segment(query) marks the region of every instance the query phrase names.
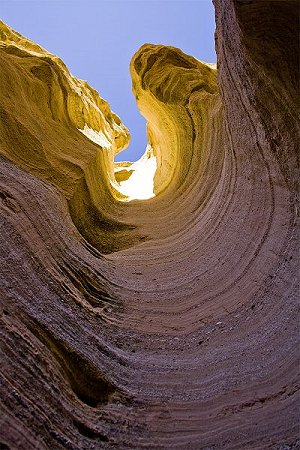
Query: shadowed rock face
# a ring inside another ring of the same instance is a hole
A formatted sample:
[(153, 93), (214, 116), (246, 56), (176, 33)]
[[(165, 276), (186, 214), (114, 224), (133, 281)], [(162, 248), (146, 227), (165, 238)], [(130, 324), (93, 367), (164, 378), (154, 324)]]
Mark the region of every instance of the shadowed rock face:
[[(1, 165), (0, 182), (1, 230), (1, 410), (0, 447), (4, 449), (95, 449), (103, 448), (166, 449), (298, 449), (297, 345), (297, 236), (298, 127), (297, 92), (298, 86), (297, 1), (215, 0), (218, 71), (175, 48), (146, 44), (134, 55), (131, 65), (133, 87), (140, 110), (147, 120), (149, 144), (158, 164), (154, 182), (155, 197), (146, 201), (123, 202), (114, 173), (114, 155), (128, 145), (129, 133), (109, 107), (87, 83), (73, 78), (61, 61), (1, 23), (0, 128)], [(81, 131), (88, 128), (97, 133), (98, 145), (87, 138)], [(124, 162), (128, 174), (119, 172), (119, 179), (130, 177), (130, 167)]]

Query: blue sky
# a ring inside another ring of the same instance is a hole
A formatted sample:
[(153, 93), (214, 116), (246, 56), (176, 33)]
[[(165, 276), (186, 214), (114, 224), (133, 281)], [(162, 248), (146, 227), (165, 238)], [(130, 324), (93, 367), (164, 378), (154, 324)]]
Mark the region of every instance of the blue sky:
[(127, 150), (118, 155), (118, 160), (137, 160), (145, 150), (146, 140), (145, 121), (138, 111), (131, 89), (131, 80), (129, 72), (130, 59), (142, 44), (147, 43), (170, 45), (181, 48), (184, 52), (208, 62), (216, 62), (214, 46), (214, 31), (215, 27), (214, 10), (211, 0), (56, 0), (0, 0), (1, 19), (14, 29), (61, 58), (76, 77), (87, 80), (111, 106), (112, 110), (118, 114), (131, 133), (131, 142)]

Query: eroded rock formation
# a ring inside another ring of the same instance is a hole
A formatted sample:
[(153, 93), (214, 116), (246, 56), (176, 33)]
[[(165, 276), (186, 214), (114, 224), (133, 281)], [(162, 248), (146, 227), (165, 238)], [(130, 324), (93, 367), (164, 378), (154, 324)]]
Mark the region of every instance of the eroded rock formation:
[(1, 449), (88, 449), (109, 448), (162, 449), (233, 449), (298, 448), (297, 381), (297, 257), (296, 208), (299, 128), (297, 98), (298, 80), (297, 3), (293, 1), (261, 1), (215, 0), (218, 71), (175, 48), (146, 44), (134, 55), (131, 65), (133, 88), (140, 110), (148, 121), (149, 157), (155, 155), (157, 168), (154, 180), (154, 199), (126, 202), (126, 197), (118, 191), (118, 183), (132, 176), (128, 164), (114, 166), (114, 155), (128, 145), (129, 132), (109, 107), (87, 83), (73, 78), (60, 60), (1, 23), (0, 130), (1, 166), (0, 190), (1, 220)]

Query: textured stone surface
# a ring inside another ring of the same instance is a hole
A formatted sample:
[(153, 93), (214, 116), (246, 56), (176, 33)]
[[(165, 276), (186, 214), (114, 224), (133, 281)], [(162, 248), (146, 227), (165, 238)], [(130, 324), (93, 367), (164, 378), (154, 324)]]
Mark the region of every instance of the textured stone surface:
[[(1, 302), (1, 410), (0, 447), (4, 449), (96, 449), (100, 448), (171, 449), (297, 449), (299, 400), (297, 388), (299, 362), (297, 345), (298, 247), (296, 194), (298, 187), (298, 83), (297, 1), (215, 0), (218, 71), (174, 48), (146, 44), (134, 56), (130, 67), (138, 105), (148, 122), (149, 143), (157, 161), (154, 190), (158, 196), (146, 201), (121, 202), (125, 198), (116, 190), (113, 156), (128, 144), (129, 133), (109, 107), (87, 83), (73, 78), (60, 60), (1, 24), (0, 65), (0, 112)], [(79, 132), (88, 128), (97, 133), (98, 145)], [(128, 177), (124, 168), (119, 179)]]

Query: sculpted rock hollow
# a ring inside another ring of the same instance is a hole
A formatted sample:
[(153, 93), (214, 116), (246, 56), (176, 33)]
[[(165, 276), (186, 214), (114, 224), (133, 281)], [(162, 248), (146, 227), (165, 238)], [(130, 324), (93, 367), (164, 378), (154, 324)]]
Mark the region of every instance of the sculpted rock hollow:
[(114, 156), (129, 144), (129, 132), (109, 106), (86, 82), (73, 77), (60, 59), (0, 23), (0, 138), (1, 160), (0, 187), (1, 228), (1, 412), (0, 447), (7, 449), (237, 449), (298, 449), (298, 363), (297, 344), (298, 246), (296, 197), (298, 192), (298, 78), (298, 4), (293, 1), (262, 1), (215, 0), (217, 67), (199, 61), (175, 48), (146, 44), (133, 56), (130, 68), (138, 107), (147, 120), (148, 146), (142, 163), (156, 168), (152, 199), (132, 200), (122, 187), (139, 170), (128, 163), (114, 163)]

